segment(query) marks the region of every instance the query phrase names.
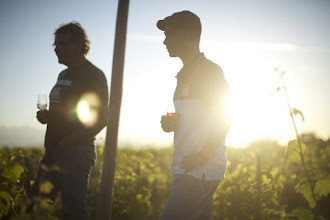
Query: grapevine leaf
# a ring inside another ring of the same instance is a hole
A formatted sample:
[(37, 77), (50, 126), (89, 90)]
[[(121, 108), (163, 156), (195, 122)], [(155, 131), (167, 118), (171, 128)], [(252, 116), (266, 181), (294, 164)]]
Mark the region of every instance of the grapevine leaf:
[(328, 175), (328, 177), (322, 180), (318, 180), (315, 185), (315, 189), (314, 189), (316, 194), (321, 197), (322, 196), (328, 196), (326, 195), (330, 194), (330, 186), (329, 188), (330, 182), (330, 178)]
[(48, 181), (43, 181), (45, 182), (41, 183), (40, 187), (40, 191), (41, 193), (45, 193), (47, 194), (51, 192), (54, 187), (52, 183), (51, 182), (47, 180)]
[(10, 201), (11, 197), (10, 194), (4, 191), (0, 191), (0, 218), (2, 218), (2, 216), (7, 215), (9, 211), (10, 207)]
[(311, 211), (307, 209), (301, 208), (296, 208), (293, 212), (292, 214), (297, 217), (298, 217), (299, 220), (314, 220), (314, 217)]
[(296, 115), (300, 115), (301, 116), (303, 123), (304, 121), (304, 117), (303, 113), (299, 110), (295, 108), (291, 108), (291, 110), (292, 114)]
[(22, 166), (18, 165), (12, 165), (7, 167), (6, 166), (5, 172), (3, 174), (4, 177), (13, 181), (16, 182), (19, 178), (22, 172), (24, 172), (24, 170)]

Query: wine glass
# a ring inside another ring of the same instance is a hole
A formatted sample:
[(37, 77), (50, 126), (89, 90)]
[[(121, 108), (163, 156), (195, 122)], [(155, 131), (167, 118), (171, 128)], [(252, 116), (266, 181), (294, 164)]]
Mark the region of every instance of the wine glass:
[(38, 109), (42, 111), (45, 110), (46, 110), (47, 106), (47, 96), (44, 94), (39, 94), (38, 96), (37, 105)]
[(174, 105), (173, 100), (169, 100), (167, 108), (167, 113), (166, 115), (170, 117), (175, 117), (177, 114), (175, 110), (175, 106)]

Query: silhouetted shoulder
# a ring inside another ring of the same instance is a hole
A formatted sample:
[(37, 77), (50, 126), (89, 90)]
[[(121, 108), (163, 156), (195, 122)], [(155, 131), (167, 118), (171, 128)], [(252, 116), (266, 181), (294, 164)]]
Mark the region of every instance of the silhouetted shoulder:
[(219, 65), (207, 59), (205, 59), (202, 64), (201, 63), (203, 69), (201, 78), (200, 79), (200, 90), (202, 99), (207, 100), (211, 103), (214, 103), (214, 100), (218, 100), (223, 99), (224, 96), (227, 96), (230, 91), (230, 88), (224, 77), (224, 75), (223, 71)]
[(87, 68), (88, 78), (89, 85), (90, 89), (98, 93), (102, 100), (104, 100), (104, 102), (107, 102), (109, 94), (108, 93), (108, 88), (107, 79), (105, 75), (102, 70), (101, 70), (97, 67), (91, 63), (89, 61), (89, 64)]
[(201, 69), (202, 69), (201, 74), (201, 83), (202, 83), (207, 87), (214, 86), (212, 87), (225, 86), (222, 84), (227, 84), (225, 79), (223, 71), (219, 65), (207, 59), (205, 59), (199, 64)]
[(106, 80), (105, 73), (104, 75), (103, 71), (90, 62), (89, 61), (89, 65), (87, 67), (87, 71), (89, 74), (93, 74), (94, 75), (92, 76), (97, 78)]
[(206, 77), (212, 78), (216, 79), (220, 77), (220, 78), (224, 78), (224, 76), (223, 71), (219, 65), (213, 62), (208, 59), (204, 59), (206, 60), (202, 61), (205, 68), (204, 75), (205, 73)]
[(66, 69), (62, 71), (61, 71), (58, 77), (58, 80), (62, 79), (67, 72), (69, 70)]

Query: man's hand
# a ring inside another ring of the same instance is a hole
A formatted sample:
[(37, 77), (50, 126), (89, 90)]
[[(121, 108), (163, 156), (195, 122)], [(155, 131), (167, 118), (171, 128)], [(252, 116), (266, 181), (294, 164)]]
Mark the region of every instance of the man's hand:
[(177, 116), (176, 114), (171, 116), (163, 115), (161, 118), (161, 125), (162, 129), (166, 132), (171, 132), (175, 131), (178, 123), (178, 114)]
[(181, 163), (181, 168), (185, 169), (185, 173), (189, 172), (191, 169), (196, 168), (201, 166), (210, 159), (201, 152), (198, 153), (194, 154), (185, 156)]
[(38, 110), (37, 115), (36, 117), (41, 124), (46, 124), (48, 123), (48, 119), (49, 111), (47, 110), (41, 110), (43, 111), (39, 111)]

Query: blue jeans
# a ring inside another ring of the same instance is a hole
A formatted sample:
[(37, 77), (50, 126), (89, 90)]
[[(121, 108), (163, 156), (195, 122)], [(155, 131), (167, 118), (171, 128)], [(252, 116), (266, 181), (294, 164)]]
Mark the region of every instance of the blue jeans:
[[(31, 196), (35, 196), (39, 195), (54, 200), (59, 193), (61, 193), (63, 212), (63, 219), (78, 220), (87, 220), (88, 218), (87, 200), (88, 192), (88, 183), (90, 174), (95, 162), (96, 154), (94, 145), (90, 144), (80, 144), (72, 147), (55, 149), (50, 153), (46, 150), (44, 157), (41, 161), (36, 179), (31, 191)], [(48, 193), (40, 193), (40, 184), (47, 180), (53, 184), (53, 189)], [(59, 166), (59, 170), (52, 169), (53, 165)]]
[(189, 175), (183, 174), (178, 174), (174, 176), (174, 180), (173, 184), (168, 200), (162, 213), (159, 219), (160, 220), (213, 220), (213, 196), (221, 180), (215, 180), (207, 181), (203, 178), (204, 179), (199, 179)]

